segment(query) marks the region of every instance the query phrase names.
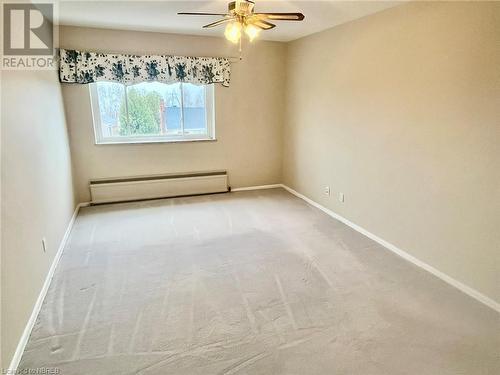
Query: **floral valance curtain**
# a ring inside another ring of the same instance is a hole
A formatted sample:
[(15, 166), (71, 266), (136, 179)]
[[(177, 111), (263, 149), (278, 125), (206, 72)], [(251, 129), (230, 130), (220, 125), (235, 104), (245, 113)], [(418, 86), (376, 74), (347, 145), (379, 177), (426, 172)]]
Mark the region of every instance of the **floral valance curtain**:
[(112, 81), (127, 84), (131, 84), (149, 81), (156, 81), (167, 83), (182, 82), (200, 84), (220, 83), (224, 86), (229, 86), (230, 78), (230, 61), (225, 58), (146, 55), (142, 56), (132, 55), (99, 53), (64, 49), (60, 49), (60, 81), (64, 83), (73, 83), (86, 84), (99, 81)]

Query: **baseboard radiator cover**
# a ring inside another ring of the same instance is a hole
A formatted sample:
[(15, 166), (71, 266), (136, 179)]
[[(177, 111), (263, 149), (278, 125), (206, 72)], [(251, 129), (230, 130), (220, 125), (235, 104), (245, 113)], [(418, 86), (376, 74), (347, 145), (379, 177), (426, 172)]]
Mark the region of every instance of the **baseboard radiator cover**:
[(91, 204), (97, 204), (132, 201), (163, 198), (229, 192), (227, 171), (210, 171), (208, 172), (195, 172), (131, 177), (100, 179), (92, 179), (89, 184), (91, 196)]

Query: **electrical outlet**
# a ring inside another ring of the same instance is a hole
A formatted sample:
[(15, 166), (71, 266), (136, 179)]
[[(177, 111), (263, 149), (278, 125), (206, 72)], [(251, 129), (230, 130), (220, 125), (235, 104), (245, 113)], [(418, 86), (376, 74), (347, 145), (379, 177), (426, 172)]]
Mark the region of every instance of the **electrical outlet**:
[(324, 194), (328, 196), (330, 196), (330, 187), (328, 186), (327, 185), (324, 189)]
[(47, 246), (46, 239), (44, 238), (42, 238), (42, 247), (44, 254), (47, 250)]
[(338, 195), (338, 198), (339, 202), (343, 203), (345, 202), (345, 198), (344, 193), (340, 192)]

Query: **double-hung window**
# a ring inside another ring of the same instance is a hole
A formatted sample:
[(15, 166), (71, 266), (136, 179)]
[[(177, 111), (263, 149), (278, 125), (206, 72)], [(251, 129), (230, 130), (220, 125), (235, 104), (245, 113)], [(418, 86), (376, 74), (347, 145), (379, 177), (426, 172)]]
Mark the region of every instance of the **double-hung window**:
[(90, 89), (96, 144), (157, 142), (207, 140), (214, 139), (214, 85), (196, 85), (188, 83), (178, 83), (168, 84), (157, 82), (147, 82), (126, 86), (119, 83), (105, 82), (90, 83)]

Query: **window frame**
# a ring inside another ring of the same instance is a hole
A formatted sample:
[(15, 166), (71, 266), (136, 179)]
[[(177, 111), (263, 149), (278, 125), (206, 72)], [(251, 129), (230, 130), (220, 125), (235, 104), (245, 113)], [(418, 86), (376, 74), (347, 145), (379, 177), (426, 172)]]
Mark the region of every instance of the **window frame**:
[[(202, 85), (205, 90), (205, 114), (206, 118), (207, 134), (203, 135), (198, 134), (184, 135), (154, 135), (132, 136), (124, 136), (106, 137), (103, 135), (97, 88), (99, 82), (89, 83), (89, 91), (95, 143), (97, 145), (122, 144), (160, 143), (186, 142), (209, 141), (215, 141), (215, 84)], [(122, 84), (124, 87), (125, 97), (127, 94), (127, 87), (131, 87), (135, 85), (128, 85)], [(181, 97), (184, 97), (183, 89), (181, 84)], [(185, 111), (182, 105), (181, 112)], [(184, 128), (184, 124), (182, 121), (182, 128)]]

